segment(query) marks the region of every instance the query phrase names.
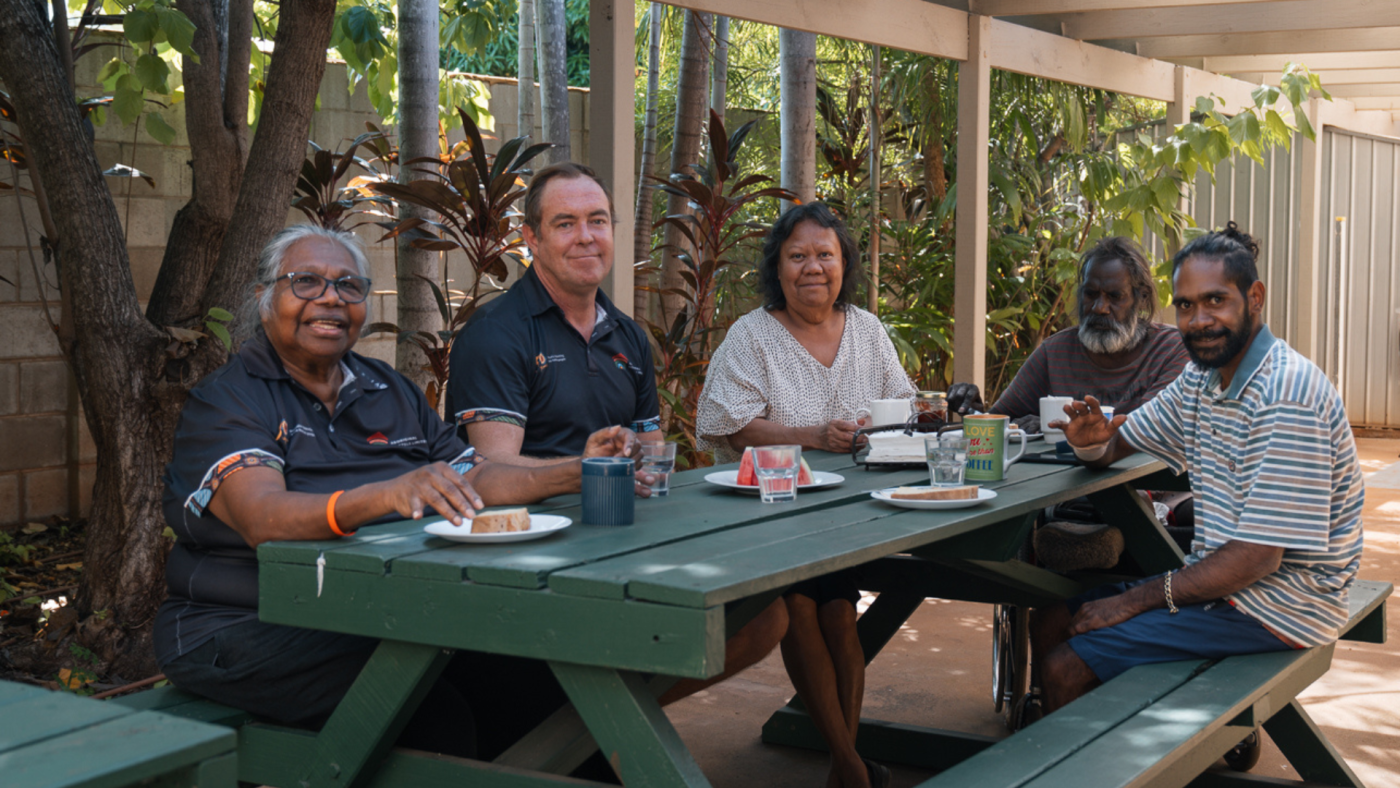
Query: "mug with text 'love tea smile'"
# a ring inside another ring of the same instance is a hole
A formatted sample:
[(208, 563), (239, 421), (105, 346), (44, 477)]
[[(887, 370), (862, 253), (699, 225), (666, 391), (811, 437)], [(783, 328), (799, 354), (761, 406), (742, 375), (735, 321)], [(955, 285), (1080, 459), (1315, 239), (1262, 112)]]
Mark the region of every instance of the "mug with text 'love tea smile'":
[[(1026, 447), (1026, 436), (1023, 430), (1009, 428), (1009, 416), (989, 414), (964, 415), (963, 432), (968, 441), (965, 479), (972, 481), (999, 481), (1004, 479), (1006, 470), (1024, 455)], [(1007, 458), (1009, 437), (1019, 437), (1020, 449), (1014, 457)]]

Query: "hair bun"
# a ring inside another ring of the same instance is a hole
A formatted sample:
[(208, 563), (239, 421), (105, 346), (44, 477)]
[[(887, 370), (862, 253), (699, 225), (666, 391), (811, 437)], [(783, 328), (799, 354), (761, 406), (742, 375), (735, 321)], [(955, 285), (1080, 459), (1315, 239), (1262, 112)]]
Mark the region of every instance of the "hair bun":
[(1220, 231), (1220, 234), (1245, 248), (1250, 254), (1252, 259), (1257, 263), (1259, 252), (1259, 247), (1257, 243), (1251, 236), (1240, 229), (1235, 221), (1228, 221), (1224, 230)]

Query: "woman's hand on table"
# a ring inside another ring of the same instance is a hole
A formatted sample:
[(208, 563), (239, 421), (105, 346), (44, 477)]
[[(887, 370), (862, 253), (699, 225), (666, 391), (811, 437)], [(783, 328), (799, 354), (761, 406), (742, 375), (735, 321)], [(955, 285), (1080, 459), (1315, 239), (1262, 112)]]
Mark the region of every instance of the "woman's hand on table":
[(477, 510), (484, 507), (483, 501), (469, 481), (445, 462), (435, 462), (383, 483), (388, 504), (402, 517), (421, 520), (428, 506), (458, 526), (472, 518)]
[(824, 424), (814, 427), (814, 437), (810, 448), (838, 453), (850, 453), (855, 433), (860, 427), (856, 422), (838, 419), (834, 419)]

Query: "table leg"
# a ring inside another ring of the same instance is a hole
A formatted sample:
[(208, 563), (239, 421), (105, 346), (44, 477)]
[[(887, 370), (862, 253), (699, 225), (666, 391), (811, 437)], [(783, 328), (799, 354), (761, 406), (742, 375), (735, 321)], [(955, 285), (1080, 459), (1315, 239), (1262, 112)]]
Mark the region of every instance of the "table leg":
[(1124, 538), (1126, 551), (1148, 575), (1180, 568), (1184, 562), (1184, 555), (1165, 529), (1158, 521), (1150, 504), (1131, 485), (1118, 485), (1087, 496), (1108, 523), (1119, 527)]
[(367, 784), (375, 772), (375, 768), (392, 747), (397, 738), (450, 659), (451, 651), (435, 647), (385, 640), (380, 643), (345, 697), (315, 739), (315, 754), (308, 757), (304, 751), (298, 759), (297, 779), (283, 784), (351, 788)]
[(1363, 784), (1295, 698), (1265, 722), (1264, 726), (1285, 757), (1303, 779), (1312, 783), (1349, 788), (1362, 788)]
[(645, 678), (636, 672), (550, 661), (551, 668), (594, 738), (623, 782), (630, 788), (709, 788), (710, 784), (663, 712)]

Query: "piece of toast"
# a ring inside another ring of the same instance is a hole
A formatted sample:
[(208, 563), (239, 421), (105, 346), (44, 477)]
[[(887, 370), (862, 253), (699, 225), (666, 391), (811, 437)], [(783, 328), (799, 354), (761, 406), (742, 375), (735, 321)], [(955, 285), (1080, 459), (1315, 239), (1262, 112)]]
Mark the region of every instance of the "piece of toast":
[(494, 533), (528, 531), (530, 527), (530, 520), (528, 510), (522, 506), (521, 508), (505, 509), (478, 512), (472, 520), (471, 533)]
[(968, 485), (957, 487), (946, 488), (900, 487), (890, 492), (890, 497), (894, 499), (907, 500), (949, 500), (974, 499), (978, 497), (979, 485)]

